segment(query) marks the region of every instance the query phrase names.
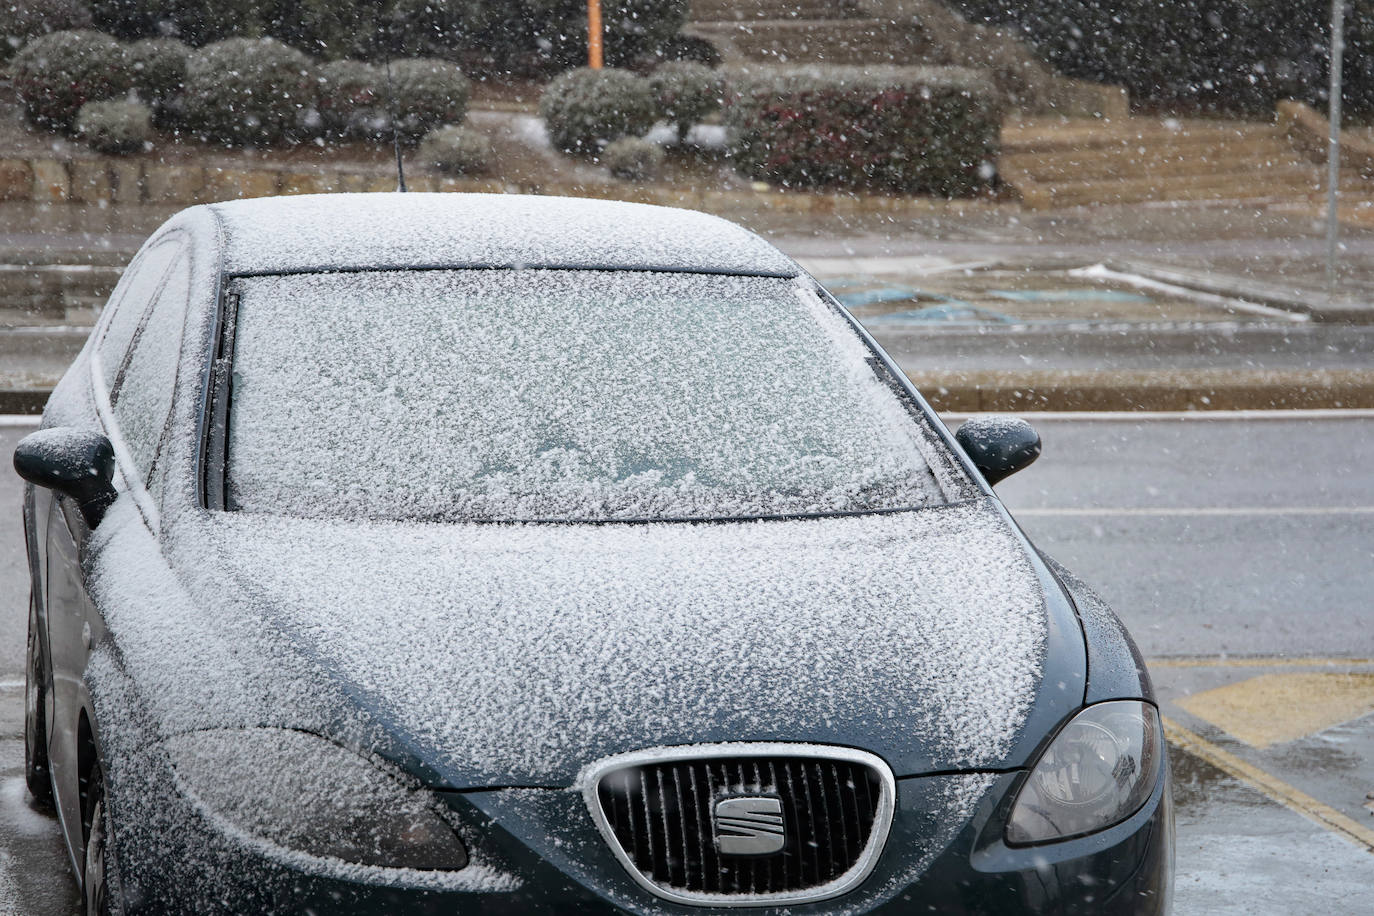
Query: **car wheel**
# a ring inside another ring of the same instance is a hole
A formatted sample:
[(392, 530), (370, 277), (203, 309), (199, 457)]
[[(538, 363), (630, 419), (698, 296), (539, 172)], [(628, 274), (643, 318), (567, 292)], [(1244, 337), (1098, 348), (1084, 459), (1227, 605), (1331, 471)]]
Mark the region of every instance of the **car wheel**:
[(26, 666), (24, 749), (25, 751), (25, 776), (28, 789), (37, 801), (45, 805), (51, 805), (53, 799), (47, 750), (46, 705), (47, 677), (37, 629), (38, 622), (31, 598), (27, 643)]
[(108, 889), (109, 827), (103, 784), (103, 773), (97, 763), (88, 778), (86, 803), (87, 809), (85, 813), (89, 827), (84, 859), (83, 886), (84, 916), (109, 916), (112, 911)]

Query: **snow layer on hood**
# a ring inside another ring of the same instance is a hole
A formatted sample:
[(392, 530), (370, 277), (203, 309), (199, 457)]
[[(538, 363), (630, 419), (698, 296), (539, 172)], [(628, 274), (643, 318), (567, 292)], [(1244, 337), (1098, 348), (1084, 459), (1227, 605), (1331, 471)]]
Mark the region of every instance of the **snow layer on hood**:
[(234, 506), (248, 511), (411, 519), (584, 520), (792, 515), (907, 508), (944, 501), (922, 455), (922, 429), (865, 360), (871, 355), (845, 320), (796, 280), (650, 272), (483, 270), (314, 274), (241, 280), (227, 474)]
[(371, 193), (314, 195), (243, 200), (213, 205), (225, 228), (225, 269), (231, 273), (299, 270), (326, 267), (456, 265), (630, 267), (799, 275), (798, 265), (769, 244), (736, 224), (695, 211), (603, 200), (512, 195)]
[(1020, 544), (989, 502), (895, 514), (792, 522), (608, 526), (362, 524), (229, 513), (213, 518), (204, 547), (227, 563), (226, 573), (252, 587), (259, 609), (362, 700), (457, 779), (501, 785), (567, 785), (589, 761), (623, 750), (721, 740), (804, 740), (835, 743), (863, 735), (863, 746), (893, 759), (932, 758), (942, 769), (994, 767), (1010, 748), (1038, 689), (1047, 625), (1043, 595)]

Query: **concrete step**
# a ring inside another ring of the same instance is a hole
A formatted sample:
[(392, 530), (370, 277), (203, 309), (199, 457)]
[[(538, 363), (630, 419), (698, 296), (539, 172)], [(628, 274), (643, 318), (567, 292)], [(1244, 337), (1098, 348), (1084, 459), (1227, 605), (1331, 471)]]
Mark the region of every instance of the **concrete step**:
[(1191, 179), (1170, 179), (1136, 178), (1113, 181), (1070, 182), (1055, 184), (1029, 183), (1013, 184), (1021, 195), (1024, 205), (1030, 209), (1046, 209), (1097, 204), (1119, 204), (1155, 201), (1190, 201), (1268, 199), (1285, 197), (1303, 198), (1313, 193), (1313, 183), (1298, 174), (1281, 179), (1268, 176), (1259, 181), (1254, 175), (1238, 174), (1223, 174), (1215, 176), (1195, 176)]
[(714, 22), (732, 22), (757, 20), (857, 18), (864, 15), (861, 3), (857, 0), (753, 0), (693, 0), (691, 6), (690, 21), (695, 23)]
[(1283, 140), (1283, 134), (1272, 124), (1194, 121), (1183, 122), (1177, 127), (1169, 126), (1168, 121), (1142, 118), (1109, 121), (1083, 119), (1022, 122), (1004, 126), (1002, 140), (1004, 149), (1047, 152), (1055, 150), (1078, 151), (1093, 149), (1127, 147), (1131, 145), (1158, 145), (1168, 143), (1176, 147), (1205, 146), (1223, 142)]
[(102, 307), (121, 274), (121, 268), (110, 266), (59, 264), (0, 263), (0, 310), (43, 320), (87, 320)]
[(1217, 153), (1183, 156), (1159, 156), (1150, 151), (1144, 154), (1097, 158), (1045, 157), (1023, 154), (1001, 157), (1001, 170), (1004, 175), (1015, 173), (1024, 180), (1047, 182), (1070, 180), (1113, 179), (1137, 175), (1153, 177), (1162, 177), (1241, 172), (1257, 176), (1294, 169), (1313, 170), (1313, 165), (1290, 153), (1283, 155), (1245, 151), (1233, 154)]
[(687, 31), (714, 41), (728, 59), (775, 63), (817, 63), (858, 64), (893, 63), (905, 65), (938, 62), (930, 58), (934, 49), (924, 31), (915, 24), (894, 25), (891, 21), (874, 19), (834, 20), (799, 20), (783, 19), (733, 23), (694, 23)]

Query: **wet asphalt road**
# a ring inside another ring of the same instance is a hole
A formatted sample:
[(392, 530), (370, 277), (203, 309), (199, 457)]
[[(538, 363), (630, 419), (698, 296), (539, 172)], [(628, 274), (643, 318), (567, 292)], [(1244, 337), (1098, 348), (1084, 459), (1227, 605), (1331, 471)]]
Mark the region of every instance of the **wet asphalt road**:
[[(1036, 419), (1046, 450), (1039, 464), (998, 487), (1005, 501), (1037, 544), (1088, 579), (1114, 604), (1149, 658), (1168, 719), (1199, 742), (1190, 753), (1172, 750), (1179, 814), (1177, 913), (1216, 916), (1246, 913), (1324, 916), (1362, 911), (1374, 876), (1374, 853), (1340, 824), (1374, 828), (1363, 794), (1374, 789), (1374, 714), (1353, 715), (1374, 692), (1374, 613), (1374, 475), (1366, 465), (1374, 449), (1374, 413), (1339, 418), (1227, 419)], [(53, 820), (29, 807), (22, 783), (22, 664), (26, 604), (17, 479), (6, 469), (0, 477), (0, 674), (0, 913), (65, 916), (79, 910)], [(1239, 718), (1247, 702), (1264, 704), (1262, 721), (1288, 726), (1284, 741), (1247, 744), (1221, 726), (1248, 736)], [(0, 426), (0, 455), (7, 457), (26, 427)]]

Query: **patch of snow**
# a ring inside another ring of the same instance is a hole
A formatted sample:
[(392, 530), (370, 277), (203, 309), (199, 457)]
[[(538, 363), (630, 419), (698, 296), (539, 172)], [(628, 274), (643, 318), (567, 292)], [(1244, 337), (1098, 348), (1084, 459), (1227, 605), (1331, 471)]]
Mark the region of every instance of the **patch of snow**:
[(1148, 289), (1205, 303), (1219, 305), (1231, 310), (1263, 315), (1297, 323), (1310, 322), (1309, 315), (1250, 302), (1240, 299), (1209, 293), (1132, 274), (1113, 270), (1100, 263), (1088, 267), (1070, 270), (1067, 275), (1076, 278), (1122, 283), (1142, 289)]
[[(728, 131), (723, 125), (698, 124), (692, 126), (685, 139), (685, 146), (717, 151), (723, 151), (728, 146)], [(665, 147), (678, 145), (677, 126), (660, 122), (653, 127), (645, 137), (649, 142)]]
[(353, 517), (508, 521), (718, 518), (902, 509), (945, 501), (924, 455), (920, 426), (865, 359), (871, 355), (846, 321), (800, 282), (777, 279), (625, 272), (505, 271), (424, 271), (252, 278), (240, 282), (228, 475), (233, 506), (246, 511)]
[(613, 268), (630, 266), (669, 269), (795, 275), (800, 271), (795, 263), (761, 238), (726, 220), (695, 211), (613, 201), (572, 198), (481, 194), (368, 193), (315, 195), (239, 200), (213, 205), (226, 230), (225, 269), (231, 272), (268, 272), (336, 267), (471, 265)]
[(808, 521), (699, 525), (572, 526), (443, 525), (341, 522), (229, 513), (216, 516), (196, 536), (225, 566), (219, 575), (250, 584), (256, 610), (415, 742), (451, 779), (494, 785), (569, 785), (586, 762), (627, 750), (715, 741), (784, 740), (862, 746), (881, 754), (902, 774), (906, 765), (948, 769), (997, 766), (1025, 719), (1038, 688), (1047, 624), (1042, 594), (1019, 544), (988, 502), (910, 512)]

